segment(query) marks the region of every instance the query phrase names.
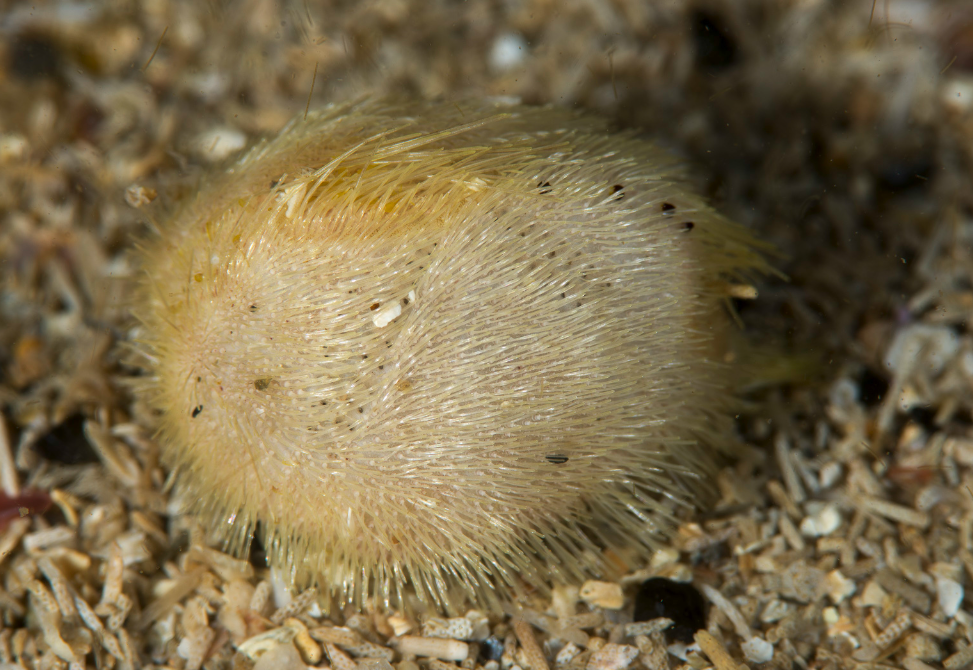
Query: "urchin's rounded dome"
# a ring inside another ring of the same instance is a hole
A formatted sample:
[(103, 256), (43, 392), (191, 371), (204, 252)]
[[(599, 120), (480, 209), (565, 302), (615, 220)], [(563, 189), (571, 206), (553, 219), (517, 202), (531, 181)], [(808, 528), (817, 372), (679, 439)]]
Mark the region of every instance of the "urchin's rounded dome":
[(600, 571), (604, 547), (644, 546), (664, 527), (673, 507), (689, 503), (712, 462), (709, 452), (725, 401), (725, 370), (713, 361), (723, 328), (719, 304), (726, 278), (760, 264), (744, 232), (717, 216), (679, 184), (678, 170), (667, 154), (629, 135), (609, 135), (598, 121), (551, 109), (369, 102), (330, 108), (296, 121), (208, 183), (180, 207), (143, 251), (144, 287), (135, 311), (142, 322), (140, 342), (151, 369), (146, 391), (162, 414), (160, 435), (166, 458), (198, 498), (202, 515), (240, 539), (259, 522), (273, 562), (296, 579), (312, 579), (341, 600), (400, 601), (406, 585), (441, 607), (465, 596), (487, 605), (503, 593)]

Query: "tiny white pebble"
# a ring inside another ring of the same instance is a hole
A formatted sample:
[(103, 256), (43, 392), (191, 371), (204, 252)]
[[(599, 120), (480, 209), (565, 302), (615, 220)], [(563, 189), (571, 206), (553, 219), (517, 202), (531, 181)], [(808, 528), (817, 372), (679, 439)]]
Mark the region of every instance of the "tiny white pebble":
[(829, 461), (822, 466), (819, 472), (819, 483), (823, 489), (829, 489), (838, 482), (843, 472), (841, 464), (835, 461)]
[(22, 135), (15, 133), (6, 133), (0, 136), (0, 163), (4, 163), (21, 159), (26, 154), (28, 147), (27, 141)]
[(384, 328), (402, 313), (402, 305), (398, 302), (393, 302), (375, 313), (372, 318), (374, 325), (379, 328)]
[(945, 81), (941, 88), (941, 96), (942, 102), (956, 112), (964, 112), (973, 105), (973, 81), (953, 77)]
[(897, 332), (895, 337), (885, 356), (884, 363), (894, 374), (904, 374), (918, 366), (924, 368), (927, 374), (934, 375), (940, 372), (948, 362), (954, 359), (960, 347), (959, 337), (947, 326), (935, 326), (923, 324), (913, 324)]
[(962, 585), (954, 580), (942, 577), (936, 577), (936, 587), (939, 607), (948, 618), (954, 617), (959, 609), (964, 597), (964, 589)]
[(766, 663), (772, 659), (774, 654), (774, 648), (772, 644), (759, 637), (753, 637), (741, 644), (741, 648), (747, 661), (754, 664)]
[(793, 606), (781, 600), (775, 599), (768, 603), (761, 613), (760, 617), (760, 621), (764, 623), (774, 623), (781, 620), (793, 610)]
[(650, 566), (654, 568), (657, 568), (672, 564), (677, 562), (679, 558), (679, 551), (673, 548), (665, 548), (655, 551), (651, 559)]
[(190, 85), (195, 93), (201, 98), (208, 103), (217, 103), (226, 91), (231, 83), (228, 75), (220, 71), (210, 71), (197, 74), (191, 77)]
[(815, 513), (802, 520), (800, 527), (801, 533), (806, 536), (813, 537), (820, 537), (828, 535), (837, 529), (840, 525), (842, 520), (841, 515), (836, 506), (828, 504), (824, 506)]
[(275, 608), (281, 609), (290, 605), (293, 600), (293, 596), (288, 585), (288, 580), (284, 573), (272, 566), (270, 573), (270, 582), (273, 589), (273, 600)]
[(837, 609), (833, 607), (827, 607), (822, 610), (822, 620), (824, 624), (830, 627), (837, 623), (840, 619), (840, 615)]
[(526, 56), (528, 46), (524, 38), (517, 33), (507, 32), (499, 35), (493, 43), (489, 56), (489, 67), (496, 72), (504, 72), (522, 63)]
[(213, 162), (225, 159), (234, 153), (244, 148), (247, 144), (247, 137), (243, 132), (227, 126), (217, 126), (201, 133), (196, 137), (195, 148), (196, 153), (206, 160)]

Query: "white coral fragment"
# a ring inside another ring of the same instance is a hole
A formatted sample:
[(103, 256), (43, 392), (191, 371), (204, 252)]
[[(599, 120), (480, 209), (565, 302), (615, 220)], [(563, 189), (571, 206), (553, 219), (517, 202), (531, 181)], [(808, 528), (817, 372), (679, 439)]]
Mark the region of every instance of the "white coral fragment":
[(398, 302), (392, 302), (379, 310), (373, 314), (372, 319), (375, 326), (382, 329), (402, 314), (402, 305)]

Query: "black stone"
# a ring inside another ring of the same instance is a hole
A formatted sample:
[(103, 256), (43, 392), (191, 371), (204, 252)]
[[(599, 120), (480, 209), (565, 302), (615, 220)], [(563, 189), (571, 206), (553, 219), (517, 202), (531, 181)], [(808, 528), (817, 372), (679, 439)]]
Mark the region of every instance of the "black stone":
[(889, 385), (888, 381), (870, 369), (866, 367), (863, 371), (859, 378), (859, 392), (862, 403), (869, 407), (873, 407), (881, 403), (888, 389)]
[(706, 604), (700, 592), (690, 584), (678, 582), (663, 578), (652, 578), (642, 584), (635, 598), (634, 621), (647, 621), (662, 617), (671, 619), (675, 622), (665, 631), (668, 641), (677, 640), (686, 643), (692, 643), (695, 632), (706, 627)]
[(265, 548), (260, 538), (259, 522), (255, 527), (249, 546), (248, 561), (251, 565), (257, 568), (264, 568), (269, 565), (268, 558)]
[(695, 48), (697, 63), (703, 71), (713, 72), (722, 70), (734, 64), (737, 59), (737, 48), (724, 21), (719, 16), (700, 11), (693, 16), (693, 40)]
[(482, 641), (480, 648), (479, 659), (484, 662), (492, 660), (499, 661), (503, 655), (504, 647), (504, 642), (495, 636), (491, 636)]
[(78, 465), (98, 462), (99, 458), (85, 437), (83, 430), (85, 418), (79, 414), (74, 414), (50, 430), (34, 444), (34, 448), (43, 458), (69, 465)]
[(55, 78), (59, 72), (61, 60), (61, 53), (55, 42), (45, 36), (36, 34), (22, 34), (14, 38), (10, 47), (9, 56), (9, 68), (14, 77), (24, 81), (30, 81)]

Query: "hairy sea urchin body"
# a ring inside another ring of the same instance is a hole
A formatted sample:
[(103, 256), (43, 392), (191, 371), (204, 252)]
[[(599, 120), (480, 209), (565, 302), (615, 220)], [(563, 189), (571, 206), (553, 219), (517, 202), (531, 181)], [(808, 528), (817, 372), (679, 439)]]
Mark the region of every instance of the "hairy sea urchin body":
[(152, 370), (146, 387), (161, 416), (161, 438), (168, 461), (199, 500), (199, 511), (240, 550), (258, 522), (272, 562), (295, 580), (314, 580), (340, 601), (400, 603), (407, 587), (440, 608), (467, 598), (489, 606), (528, 585), (540, 586), (601, 571), (602, 548), (646, 545), (665, 527), (674, 507), (691, 503), (712, 463), (711, 445), (724, 425), (726, 371), (714, 361), (723, 327), (719, 304), (727, 279), (761, 264), (743, 231), (723, 220), (680, 186), (676, 165), (665, 153), (628, 135), (609, 135), (598, 121), (551, 109), (367, 102), (315, 112), (259, 146), (183, 204), (143, 252), (145, 283), (136, 311), (143, 324), (139, 340)]

